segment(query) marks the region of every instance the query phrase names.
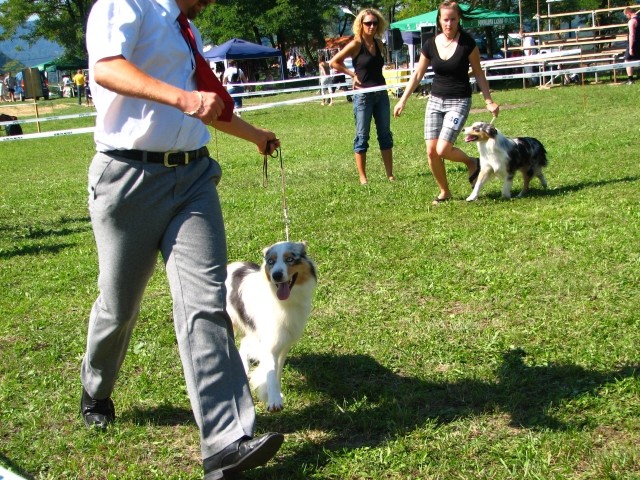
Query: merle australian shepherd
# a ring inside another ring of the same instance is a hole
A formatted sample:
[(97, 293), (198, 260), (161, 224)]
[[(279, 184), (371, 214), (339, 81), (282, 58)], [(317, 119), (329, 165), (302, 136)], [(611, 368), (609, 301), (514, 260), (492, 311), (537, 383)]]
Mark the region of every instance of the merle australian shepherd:
[[(262, 266), (249, 262), (235, 262), (228, 265), (227, 292), (227, 311), (232, 321), (235, 331), (241, 339), (239, 350), (245, 370), (249, 376), (251, 384), (261, 401), (266, 402), (268, 412), (282, 411), (283, 407), (281, 388), (282, 372), (286, 357), (291, 347), (301, 338), (311, 310), (313, 296), (317, 281), (316, 268), (306, 251), (306, 242), (280, 242), (264, 249)], [(257, 366), (249, 373), (252, 362), (257, 362)]]
[(540, 141), (531, 137), (523, 137), (509, 138), (505, 136), (491, 124), (484, 122), (476, 122), (472, 125), (464, 129), (465, 137), (465, 142), (476, 142), (480, 157), (480, 171), (472, 193), (466, 200), (471, 201), (476, 200), (483, 185), (495, 175), (503, 180), (502, 195), (505, 199), (510, 199), (513, 179), (517, 171), (523, 172), (523, 188), (517, 197), (521, 197), (528, 192), (531, 179), (537, 177), (544, 188), (547, 188), (547, 182), (541, 170), (547, 165), (546, 150)]

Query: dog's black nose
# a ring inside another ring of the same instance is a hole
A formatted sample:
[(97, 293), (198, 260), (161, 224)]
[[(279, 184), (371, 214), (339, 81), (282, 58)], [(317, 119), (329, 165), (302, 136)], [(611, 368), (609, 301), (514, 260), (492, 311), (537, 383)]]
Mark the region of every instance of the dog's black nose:
[(271, 275), (274, 281), (278, 282), (282, 281), (283, 277), (283, 272), (281, 271), (274, 271)]

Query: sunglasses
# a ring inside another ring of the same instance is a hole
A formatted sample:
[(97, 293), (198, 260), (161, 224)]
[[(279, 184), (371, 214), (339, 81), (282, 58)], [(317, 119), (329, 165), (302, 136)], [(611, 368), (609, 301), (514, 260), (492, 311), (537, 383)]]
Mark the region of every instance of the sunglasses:
[(368, 26), (366, 27), (377, 26), (378, 24), (378, 22), (376, 21), (362, 21), (363, 25)]

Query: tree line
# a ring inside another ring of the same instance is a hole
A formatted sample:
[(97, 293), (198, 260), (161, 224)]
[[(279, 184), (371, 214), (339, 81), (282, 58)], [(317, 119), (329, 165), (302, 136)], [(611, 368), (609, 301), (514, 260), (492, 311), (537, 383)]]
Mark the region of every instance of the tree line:
[[(325, 37), (350, 35), (353, 17), (343, 9), (356, 13), (363, 8), (372, 7), (379, 9), (391, 22), (420, 14), (437, 8), (441, 0), (380, 0), (376, 2), (359, 2), (351, 0), (218, 0), (216, 4), (206, 9), (196, 21), (206, 44), (220, 44), (232, 38), (241, 38), (259, 44), (265, 37), (272, 47), (287, 51), (293, 47), (304, 52), (308, 59), (315, 59), (314, 52), (323, 47)], [(64, 58), (86, 60), (85, 37), (86, 23), (91, 7), (97, 0), (5, 0), (0, 6), (0, 39), (12, 39), (20, 27), (31, 21), (33, 26), (21, 37), (31, 43), (39, 39), (45, 39), (56, 42), (64, 48)], [(523, 19), (531, 19), (540, 8), (546, 14), (546, 3), (539, 0), (470, 0), (465, 2), (493, 10), (518, 13), (521, 8)], [(629, 4), (622, 0), (564, 0), (553, 4), (554, 13), (594, 9)]]

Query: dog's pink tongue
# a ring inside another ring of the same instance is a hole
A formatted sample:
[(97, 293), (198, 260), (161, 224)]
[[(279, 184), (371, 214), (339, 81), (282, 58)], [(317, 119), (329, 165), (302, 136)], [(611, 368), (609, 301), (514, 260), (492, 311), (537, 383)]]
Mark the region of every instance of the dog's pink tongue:
[(289, 298), (290, 294), (290, 290), (289, 283), (287, 282), (282, 282), (284, 283), (279, 283), (277, 287), (277, 297), (281, 300), (285, 300)]

